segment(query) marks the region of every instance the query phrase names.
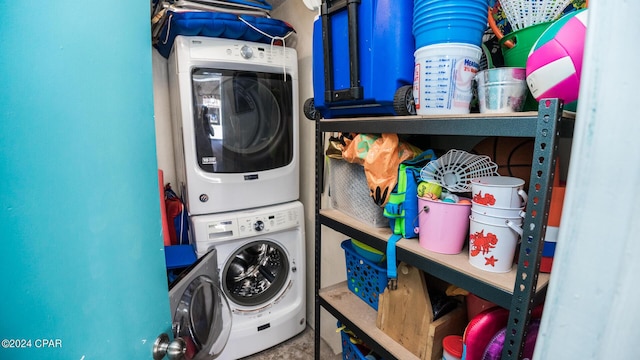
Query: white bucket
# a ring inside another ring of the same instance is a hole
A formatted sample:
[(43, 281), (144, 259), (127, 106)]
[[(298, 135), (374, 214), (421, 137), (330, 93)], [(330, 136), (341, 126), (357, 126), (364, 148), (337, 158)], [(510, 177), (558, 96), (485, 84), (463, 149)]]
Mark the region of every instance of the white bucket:
[(469, 260), (470, 264), (477, 268), (490, 272), (498, 273), (509, 272), (513, 265), (514, 256), (518, 241), (522, 234), (522, 228), (516, 224), (507, 220), (504, 225), (496, 225), (486, 223), (470, 218), (469, 237)]
[(520, 226), (523, 224), (525, 215), (526, 215), (524, 211), (521, 211), (520, 216), (514, 217), (508, 217), (496, 216), (489, 214), (484, 214), (476, 210), (472, 205), (470, 219), (479, 221), (487, 224), (496, 225), (505, 225), (507, 220), (508, 220), (517, 225)]
[(489, 176), (485, 177), (475, 178), (471, 180), (472, 196), (474, 202), (490, 207), (505, 208), (518, 208), (526, 205), (528, 198), (527, 193), (523, 190), (525, 182), (524, 180), (516, 177), (500, 176)]
[(516, 208), (504, 208), (484, 205), (480, 203), (473, 201), (472, 204), (472, 208), (475, 212), (479, 214), (497, 217), (506, 218), (512, 218), (523, 217), (524, 206)]
[(417, 115), (456, 114), (467, 114), (471, 112), (469, 108), (472, 97), (472, 84), (478, 70), (480, 57), (482, 52), (481, 48), (474, 45), (459, 43), (442, 43), (419, 48), (414, 54), (415, 61), (414, 82), (414, 97)]

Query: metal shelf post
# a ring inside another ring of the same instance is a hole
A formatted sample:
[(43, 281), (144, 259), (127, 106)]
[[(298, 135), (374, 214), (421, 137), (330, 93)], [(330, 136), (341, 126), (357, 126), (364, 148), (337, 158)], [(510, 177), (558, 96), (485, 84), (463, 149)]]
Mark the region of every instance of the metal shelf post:
[(522, 359), (527, 329), (534, 304), (534, 298), (542, 253), (551, 198), (558, 145), (560, 124), (562, 117), (562, 104), (558, 99), (540, 101), (531, 172), (528, 194), (528, 200), (518, 261), (517, 273), (507, 327), (505, 343), (502, 354), (502, 360)]

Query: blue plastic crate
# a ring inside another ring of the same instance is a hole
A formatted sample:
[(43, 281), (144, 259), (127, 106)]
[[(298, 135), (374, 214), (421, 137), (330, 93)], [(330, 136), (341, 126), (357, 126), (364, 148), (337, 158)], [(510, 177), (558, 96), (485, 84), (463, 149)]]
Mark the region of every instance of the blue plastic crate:
[[(342, 360), (367, 360), (360, 350), (358, 349), (356, 345), (351, 342), (349, 335), (345, 332), (341, 330), (342, 356)], [(340, 327), (340, 324), (337, 325)]]
[(386, 268), (372, 262), (361, 256), (354, 251), (350, 238), (341, 243), (341, 247), (345, 250), (346, 266), (346, 274), (349, 291), (350, 290), (377, 311), (378, 307), (379, 296), (384, 290), (387, 284), (387, 277)]
[[(368, 360), (373, 357), (377, 360), (383, 360), (378, 356), (372, 353), (366, 358), (359, 346), (354, 344), (350, 339), (350, 335), (342, 329), (340, 332), (341, 336), (342, 352), (342, 360)], [(360, 345), (364, 348), (368, 354), (371, 351), (365, 346)], [(337, 325), (340, 329), (343, 325), (338, 321)]]

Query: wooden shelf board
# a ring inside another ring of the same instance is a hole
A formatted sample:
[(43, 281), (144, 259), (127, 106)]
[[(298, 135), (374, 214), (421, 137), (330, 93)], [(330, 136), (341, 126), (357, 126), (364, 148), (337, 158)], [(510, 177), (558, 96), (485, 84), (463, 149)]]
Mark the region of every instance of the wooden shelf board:
[(319, 290), (319, 296), (327, 303), (350, 321), (364, 333), (376, 342), (380, 346), (384, 348), (397, 359), (408, 360), (419, 360), (419, 358), (376, 327), (377, 312), (360, 298), (348, 289), (346, 281), (344, 281)]

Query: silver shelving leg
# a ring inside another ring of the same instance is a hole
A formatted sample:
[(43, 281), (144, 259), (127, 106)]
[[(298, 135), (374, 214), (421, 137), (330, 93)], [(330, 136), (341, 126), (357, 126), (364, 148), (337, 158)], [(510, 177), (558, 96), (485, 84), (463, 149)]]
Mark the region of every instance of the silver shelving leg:
[(507, 329), (505, 343), (502, 354), (502, 360), (521, 359), (526, 337), (526, 327), (529, 322), (534, 304), (534, 298), (538, 276), (551, 198), (551, 192), (553, 183), (562, 111), (562, 103), (557, 99), (549, 100), (544, 99), (540, 101), (529, 189), (528, 198), (521, 245), (518, 261), (517, 272)]

